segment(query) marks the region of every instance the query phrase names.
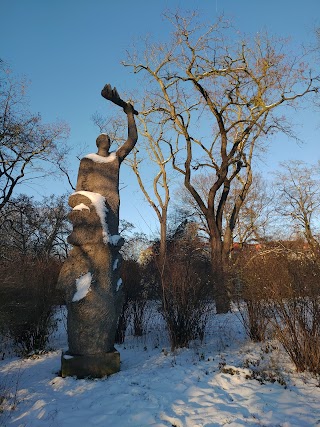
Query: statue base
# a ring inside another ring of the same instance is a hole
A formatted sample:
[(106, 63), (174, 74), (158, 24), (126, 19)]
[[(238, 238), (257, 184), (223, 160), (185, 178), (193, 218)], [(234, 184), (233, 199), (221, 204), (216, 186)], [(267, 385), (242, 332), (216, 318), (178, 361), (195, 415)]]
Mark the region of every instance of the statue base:
[(61, 375), (63, 378), (69, 376), (74, 376), (79, 379), (88, 378), (100, 378), (119, 372), (120, 368), (120, 352), (116, 351), (93, 355), (73, 355), (68, 352), (63, 352), (61, 358)]

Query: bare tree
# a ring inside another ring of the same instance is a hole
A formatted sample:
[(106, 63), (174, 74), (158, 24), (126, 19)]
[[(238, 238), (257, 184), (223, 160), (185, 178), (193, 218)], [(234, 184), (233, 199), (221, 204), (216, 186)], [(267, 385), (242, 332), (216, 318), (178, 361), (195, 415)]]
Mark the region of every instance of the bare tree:
[(1, 212), (0, 233), (0, 258), (9, 259), (13, 260), (18, 255), (24, 256), (33, 250), (31, 242), (34, 234), (34, 228), (29, 224), (35, 215), (34, 205), (32, 198), (25, 195), (19, 195), (19, 197), (12, 199), (3, 207)]
[[(246, 243), (257, 242), (261, 242), (267, 240), (272, 220), (271, 217), (271, 212), (274, 208), (271, 203), (272, 199), (267, 183), (260, 174), (256, 174), (251, 185), (237, 218), (232, 238), (230, 252), (232, 249), (234, 241), (242, 245)], [(174, 205), (180, 218), (190, 218), (198, 223), (200, 233), (209, 240), (210, 234), (205, 216), (188, 190), (182, 184), (175, 193)], [(226, 203), (222, 234), (224, 235), (226, 226), (227, 226), (233, 211), (233, 207), (241, 187), (241, 182), (235, 180)], [(194, 178), (194, 182), (202, 198), (207, 199), (211, 187), (215, 177), (211, 175), (199, 174)]]
[[(169, 178), (167, 170), (168, 163), (171, 161), (173, 154), (165, 151), (164, 142), (162, 138), (164, 133), (163, 123), (154, 124), (152, 128), (148, 127), (148, 123), (146, 120), (147, 112), (140, 114), (140, 132), (143, 137), (142, 143), (140, 146), (140, 150), (136, 149), (133, 153), (133, 157), (128, 162), (136, 176), (141, 190), (149, 204), (153, 209), (157, 216), (160, 228), (160, 242), (159, 253), (160, 269), (162, 269), (165, 261), (166, 252), (168, 212), (170, 197), (169, 182)], [(143, 172), (144, 168), (144, 160), (140, 153), (142, 150), (147, 153), (149, 159), (152, 165), (152, 188), (148, 186)]]
[(308, 244), (313, 254), (319, 256), (320, 250), (319, 228), (320, 210), (320, 173), (319, 166), (315, 165), (309, 165), (299, 160), (294, 162), (287, 162), (282, 165), (283, 170), (277, 174), (276, 185), (279, 196), (276, 209), (281, 216), (286, 218), (297, 228), (298, 232), (302, 233)]
[(67, 242), (67, 237), (71, 232), (71, 225), (68, 220), (67, 217), (69, 209), (66, 196), (56, 196), (52, 195), (49, 197), (45, 197), (41, 202), (35, 203), (36, 216), (34, 242), (34, 246), (47, 257), (53, 256), (62, 259), (67, 257), (70, 248)]
[(66, 153), (66, 149), (62, 142), (66, 137), (68, 133), (68, 128), (65, 123), (43, 124), (39, 114), (33, 114), (28, 110), (27, 95), (26, 97), (27, 83), (25, 80), (19, 80), (12, 75), (11, 71), (7, 69), (3, 62), (0, 65), (0, 210), (5, 206), (12, 196), (17, 185), (26, 179), (28, 173), (32, 175), (33, 180), (37, 174), (44, 174), (44, 168), (41, 168), (41, 163), (45, 162), (48, 170), (48, 162), (56, 165), (62, 160)]
[[(197, 24), (194, 15), (185, 18), (177, 14), (168, 16), (174, 28), (173, 37), (169, 43), (147, 45), (142, 57), (133, 53), (125, 64), (133, 69), (135, 73), (142, 73), (149, 98), (148, 118), (151, 123), (164, 123), (171, 126), (170, 132), (163, 137), (171, 147), (174, 169), (183, 176), (185, 186), (196, 202), (205, 219), (209, 232), (213, 273), (216, 279), (217, 310), (226, 311), (229, 307), (228, 291), (224, 273), (238, 216), (252, 183), (252, 160), (257, 149), (264, 146), (268, 137), (279, 130), (291, 135), (291, 128), (283, 116), (283, 106), (296, 108), (300, 99), (309, 93), (317, 91), (315, 80), (297, 55), (293, 57), (287, 52), (285, 43), (259, 33), (254, 39), (246, 40), (235, 33), (235, 39), (228, 38), (233, 30), (221, 20), (212, 25)], [(203, 197), (194, 179), (199, 171), (213, 172), (213, 178), (207, 197)], [(235, 180), (240, 183), (230, 217), (223, 232), (226, 207)]]
[(31, 197), (24, 195), (19, 195), (19, 197), (11, 199), (4, 207), (1, 212), (0, 233), (0, 258), (11, 259), (22, 256), (37, 257), (45, 260), (51, 257), (58, 258), (65, 258), (68, 254), (68, 245), (66, 242), (66, 237), (70, 232), (70, 225), (67, 219), (68, 208), (65, 196), (56, 197), (52, 196), (43, 198), (41, 202), (35, 202)]

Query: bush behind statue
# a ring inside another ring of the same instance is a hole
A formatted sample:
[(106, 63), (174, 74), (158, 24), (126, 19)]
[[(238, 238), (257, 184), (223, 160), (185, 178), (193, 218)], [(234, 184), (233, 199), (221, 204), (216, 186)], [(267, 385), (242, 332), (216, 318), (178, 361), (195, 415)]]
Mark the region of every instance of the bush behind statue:
[(187, 234), (185, 238), (176, 240), (172, 242), (168, 249), (164, 266), (161, 274), (162, 296), (162, 306), (163, 316), (167, 325), (172, 350), (182, 347), (188, 347), (190, 342), (197, 339), (203, 341), (204, 335), (209, 313), (213, 305), (208, 303), (212, 301), (212, 284), (210, 263), (199, 249), (194, 238), (189, 238)]
[[(56, 323), (54, 318), (55, 306), (62, 302), (56, 288), (56, 283), (60, 268), (60, 262), (55, 259), (49, 258), (37, 258), (26, 256), (20, 256), (11, 261), (1, 261), (2, 281), (2, 286), (0, 292), (1, 309), (0, 326), (2, 335), (9, 337), (13, 347), (13, 353), (24, 356), (45, 351), (47, 348), (49, 337), (56, 327)], [(7, 341), (7, 346), (1, 349), (3, 357), (10, 352)]]

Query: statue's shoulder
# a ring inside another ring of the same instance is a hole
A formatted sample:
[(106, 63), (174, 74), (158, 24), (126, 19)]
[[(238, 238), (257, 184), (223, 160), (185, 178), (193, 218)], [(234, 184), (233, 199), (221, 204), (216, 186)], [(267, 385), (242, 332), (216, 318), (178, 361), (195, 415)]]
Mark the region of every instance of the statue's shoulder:
[(112, 152), (107, 156), (101, 156), (95, 153), (88, 154), (85, 156), (84, 156), (82, 160), (87, 161), (87, 159), (95, 163), (111, 163), (117, 161), (118, 159), (119, 161), (117, 152)]

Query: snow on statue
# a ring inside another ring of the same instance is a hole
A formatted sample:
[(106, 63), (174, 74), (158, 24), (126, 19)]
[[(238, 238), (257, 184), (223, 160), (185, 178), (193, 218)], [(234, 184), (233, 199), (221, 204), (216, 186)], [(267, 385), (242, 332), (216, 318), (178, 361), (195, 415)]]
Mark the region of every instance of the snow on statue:
[(124, 241), (119, 235), (119, 171), (121, 163), (134, 147), (137, 140), (137, 131), (134, 116), (136, 112), (131, 104), (123, 101), (116, 90), (106, 84), (101, 93), (104, 98), (122, 107), (127, 116), (128, 124), (128, 139), (116, 152), (110, 152), (110, 137), (102, 133), (96, 140), (98, 152), (84, 157), (80, 162), (76, 190), (69, 198), (69, 204), (72, 208), (69, 217), (73, 225), (73, 230), (67, 241), (74, 246), (63, 266), (59, 278), (59, 286), (65, 293), (68, 312), (68, 351), (62, 354), (61, 372), (62, 376), (93, 377), (100, 377), (117, 372), (120, 368), (120, 355), (114, 348), (114, 342), (117, 322), (122, 300), (122, 282), (119, 271), (121, 260), (120, 249)]

